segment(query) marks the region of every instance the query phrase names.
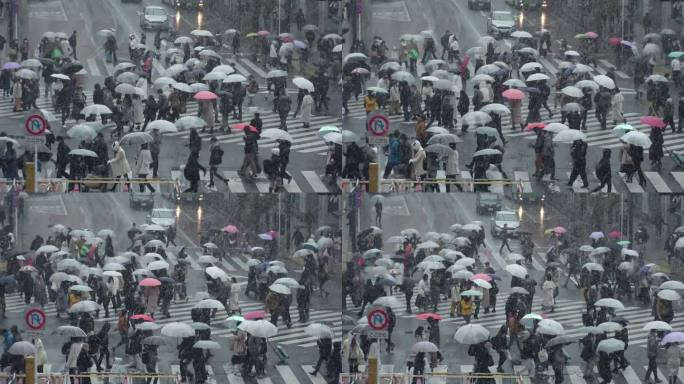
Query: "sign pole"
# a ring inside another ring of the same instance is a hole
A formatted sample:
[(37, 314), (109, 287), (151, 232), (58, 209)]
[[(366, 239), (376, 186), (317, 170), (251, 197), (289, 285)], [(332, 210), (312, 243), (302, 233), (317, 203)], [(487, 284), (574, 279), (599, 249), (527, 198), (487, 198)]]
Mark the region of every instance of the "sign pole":
[(39, 186), (38, 180), (39, 176), (38, 167), (38, 155), (37, 157), (38, 149), (38, 143), (34, 141), (34, 181), (33, 192), (36, 193), (38, 192), (38, 184)]

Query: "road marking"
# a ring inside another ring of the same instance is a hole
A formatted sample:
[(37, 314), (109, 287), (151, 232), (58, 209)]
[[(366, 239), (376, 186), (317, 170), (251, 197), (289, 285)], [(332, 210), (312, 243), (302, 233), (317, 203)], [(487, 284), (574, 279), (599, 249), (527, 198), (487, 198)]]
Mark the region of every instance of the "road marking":
[(242, 57), (240, 60), (259, 76), (263, 78), (266, 78), (266, 72), (265, 72), (259, 67), (250, 60), (247, 58)]
[[(225, 171), (224, 174), (225, 177), (228, 178), (228, 187), (230, 192), (237, 193), (246, 193), (246, 191), (239, 175), (237, 171)], [(234, 180), (240, 180), (239, 181)]]
[(232, 64), (231, 64), (237, 71), (238, 72), (244, 76), (247, 77), (252, 74), (249, 71), (236, 61), (231, 61)]
[(96, 77), (100, 77), (101, 75), (100, 71), (94, 58), (91, 58), (87, 60), (88, 67), (90, 75)]
[[(192, 269), (198, 271), (202, 271), (203, 269), (197, 262), (194, 258), (190, 257), (186, 258), (186, 259), (191, 265)], [(202, 253), (200, 251), (196, 251), (195, 253), (196, 257), (198, 257), (202, 256)]]
[(234, 272), (238, 270), (231, 264), (226, 260), (224, 259), (223, 258), (222, 263), (223, 268), (229, 272)]
[(277, 365), (276, 364), (276, 368), (285, 383), (295, 383), (299, 382), (299, 381), (292, 370), (289, 366)]
[(633, 179), (631, 183), (626, 181), (626, 177), (620, 174), (620, 176), (625, 184), (630, 193), (639, 193), (643, 194), (645, 192), (643, 188), (639, 185), (637, 181), (638, 179), (638, 175), (634, 175)]
[(532, 185), (530, 181), (529, 173), (524, 171), (515, 171), (514, 174), (514, 178), (516, 182), (518, 182), (522, 184), (522, 193), (525, 194), (529, 194), (533, 192)]
[[(313, 366), (311, 365), (302, 365), (302, 369), (303, 369), (310, 380), (313, 384), (325, 384), (327, 383), (325, 379), (323, 378), (321, 374), (315, 375), (317, 376), (312, 376), (309, 372), (313, 370)], [(289, 380), (284, 382), (289, 383)]]
[(313, 189), (314, 193), (325, 194), (329, 193), (329, 191), (315, 171), (301, 171), (302, 174)]
[[(581, 177), (578, 176), (572, 185), (572, 190), (573, 188), (574, 193), (582, 194), (583, 193), (588, 193), (588, 189), (582, 187), (582, 182)], [(569, 180), (571, 176), (571, 172), (566, 172), (566, 178), (567, 176)]]
[(672, 190), (670, 189), (665, 181), (660, 174), (656, 172), (648, 171), (649, 172), (644, 172), (644, 176), (649, 180), (655, 189), (657, 193), (662, 194), (671, 194)]

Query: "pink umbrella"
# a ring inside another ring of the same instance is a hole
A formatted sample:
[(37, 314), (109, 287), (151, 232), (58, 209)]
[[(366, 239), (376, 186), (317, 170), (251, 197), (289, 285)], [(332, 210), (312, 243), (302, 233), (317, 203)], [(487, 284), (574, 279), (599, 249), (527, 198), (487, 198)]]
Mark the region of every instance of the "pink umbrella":
[(613, 46), (618, 46), (620, 45), (622, 40), (618, 37), (612, 37), (608, 39), (608, 43)]
[(223, 232), (232, 233), (237, 233), (239, 232), (238, 228), (234, 225), (228, 225), (223, 228)]
[(199, 92), (193, 96), (194, 99), (201, 100), (212, 100), (217, 99), (217, 95), (214, 93), (210, 91), (201, 91)]
[(667, 127), (663, 120), (659, 117), (655, 116), (643, 116), (640, 118), (640, 122), (650, 127), (663, 128)]
[(472, 281), (478, 279), (480, 279), (489, 282), (493, 279), (492, 278), (490, 275), (482, 273), (479, 273), (474, 275), (469, 279)]
[(563, 234), (567, 232), (566, 228), (565, 228), (561, 226), (557, 226), (552, 229), (553, 232), (557, 234)]
[(139, 282), (139, 285), (145, 287), (156, 287), (161, 285), (161, 282), (158, 280), (154, 278), (145, 278)]
[(533, 123), (529, 123), (526, 127), (525, 130), (532, 130), (537, 128), (542, 129), (546, 126), (546, 124), (541, 122), (531, 122)]
[(250, 320), (263, 319), (264, 318), (266, 314), (265, 311), (254, 311), (250, 312), (247, 312), (244, 316), (244, 317), (246, 320)]
[(257, 32), (257, 35), (264, 37), (270, 35), (270, 32), (265, 30), (262, 30)]
[(589, 38), (594, 39), (598, 38), (598, 34), (596, 32), (592, 32), (590, 31), (585, 33), (585, 36)]
[(267, 232), (273, 239), (274, 237), (274, 239), (278, 237), (278, 232), (274, 230), (270, 230)]
[(231, 128), (235, 130), (242, 131), (246, 129), (251, 131), (254, 132), (258, 132), (257, 128), (246, 123), (239, 123), (231, 126)]
[(517, 89), (509, 89), (505, 91), (502, 94), (505, 98), (515, 100), (521, 100), (525, 98), (525, 93)]

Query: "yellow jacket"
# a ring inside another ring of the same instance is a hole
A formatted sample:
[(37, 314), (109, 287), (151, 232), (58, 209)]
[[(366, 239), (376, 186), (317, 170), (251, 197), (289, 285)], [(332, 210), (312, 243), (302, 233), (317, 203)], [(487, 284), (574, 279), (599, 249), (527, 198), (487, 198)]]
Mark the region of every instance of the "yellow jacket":
[(375, 99), (365, 95), (364, 104), (366, 112), (366, 113), (370, 113), (375, 111), (378, 109), (378, 105), (376, 100)]

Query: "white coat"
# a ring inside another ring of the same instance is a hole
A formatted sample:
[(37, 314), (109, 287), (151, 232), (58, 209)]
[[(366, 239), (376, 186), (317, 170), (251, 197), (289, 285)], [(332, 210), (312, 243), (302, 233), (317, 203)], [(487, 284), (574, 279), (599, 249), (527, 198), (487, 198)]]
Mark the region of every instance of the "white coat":
[(132, 113), (133, 123), (139, 125), (144, 123), (144, 109), (142, 101), (140, 98), (134, 98), (132, 101)]
[(237, 284), (232, 284), (231, 287), (231, 291), (229, 301), (229, 310), (234, 311), (240, 311), (239, 300), (240, 286)]
[(624, 121), (623, 111), (624, 97), (621, 93), (617, 93), (612, 96), (611, 102), (611, 108), (612, 120), (621, 123)]
[(147, 175), (151, 173), (151, 169), (152, 159), (151, 152), (147, 149), (141, 149), (137, 156), (136, 163), (136, 175), (143, 175), (141, 174)]
[(412, 166), (413, 179), (417, 180), (427, 172), (423, 169), (423, 164), (426, 157), (425, 151), (422, 147), (419, 142), (414, 142), (413, 147), (413, 158), (409, 159)]
[(681, 353), (680, 349), (678, 345), (671, 344), (666, 350), (665, 354), (666, 356), (666, 376), (677, 376), (679, 371), (680, 365)]
[(550, 307), (554, 306), (554, 292), (556, 287), (555, 283), (551, 280), (546, 280), (542, 285), (543, 297), (543, 301), (542, 305), (545, 307)]
[(308, 94), (303, 97), (301, 111), (300, 120), (304, 123), (308, 125), (311, 121), (312, 112), (314, 101), (311, 95)]
[(124, 149), (118, 145), (114, 152), (115, 152), (114, 157), (107, 162), (111, 165), (112, 170), (112, 174), (116, 177), (117, 176), (123, 176), (128, 175), (131, 171)]
[(452, 154), (451, 154), (447, 157), (445, 171), (446, 175), (459, 175), (460, 173), (459, 162), (459, 154), (457, 150), (453, 150)]

